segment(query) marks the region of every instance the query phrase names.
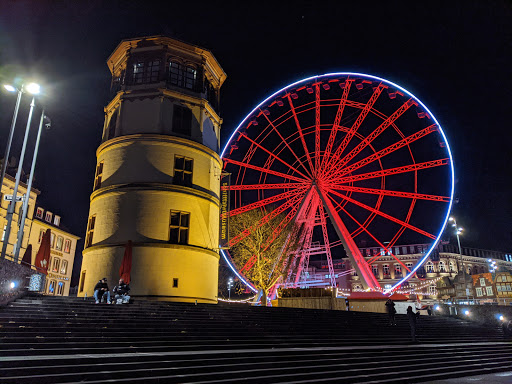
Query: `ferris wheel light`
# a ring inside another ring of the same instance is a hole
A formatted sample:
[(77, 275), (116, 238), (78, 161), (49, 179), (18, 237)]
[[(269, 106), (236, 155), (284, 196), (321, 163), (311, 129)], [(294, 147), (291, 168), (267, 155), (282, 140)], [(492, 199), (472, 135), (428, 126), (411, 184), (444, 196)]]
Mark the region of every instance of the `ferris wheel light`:
[[(441, 224), (439, 232), (431, 231), (433, 241), (429, 249), (425, 252), (423, 256), (413, 268), (389, 290), (384, 290), (384, 292), (388, 292), (396, 288), (412, 277), (421, 266), (429, 257), (437, 245), (440, 238), (447, 225), (448, 220), (455, 221), (454, 217), (449, 217), (453, 202), (454, 188), (455, 180), (453, 159), (450, 147), (444, 131), (434, 115), (422, 102), (407, 90), (392, 82), (375, 76), (352, 72), (337, 72), (316, 76), (312, 76), (295, 82), (278, 90), (261, 102), (248, 114), (244, 118), (232, 133), (225, 145), (221, 153), (223, 159), (231, 148), (237, 134), (242, 129), (246, 127), (249, 122), (255, 120), (255, 116), (261, 111), (267, 108), (267, 103), (274, 103), (279, 106), (284, 104), (281, 100), (280, 94), (285, 93), (289, 94), (288, 99), (297, 99), (299, 92), (293, 87), (305, 85), (300, 89), (304, 89), (313, 81), (318, 82), (321, 84), (323, 80), (327, 81), (329, 77), (336, 78), (335, 81), (340, 81), (340, 87), (343, 80), (345, 84), (350, 83), (355, 78), (363, 79), (370, 84), (377, 81), (382, 83), (388, 87), (388, 93), (390, 86), (396, 88), (395, 95), (406, 96), (410, 96), (412, 103), (425, 110), (425, 116), (432, 120), (436, 127), (436, 130), (440, 136), (439, 140), (446, 144), (443, 150), (447, 152), (448, 161), (446, 163), (449, 167), (449, 195), (447, 190), (446, 192), (448, 205), (445, 216), (440, 222)], [(228, 262), (228, 264), (234, 270), (235, 274), (239, 275), (232, 264)], [(227, 259), (225, 252), (222, 252), (224, 258)], [(346, 85), (341, 89), (347, 89)], [(344, 79), (338, 79), (343, 76)]]

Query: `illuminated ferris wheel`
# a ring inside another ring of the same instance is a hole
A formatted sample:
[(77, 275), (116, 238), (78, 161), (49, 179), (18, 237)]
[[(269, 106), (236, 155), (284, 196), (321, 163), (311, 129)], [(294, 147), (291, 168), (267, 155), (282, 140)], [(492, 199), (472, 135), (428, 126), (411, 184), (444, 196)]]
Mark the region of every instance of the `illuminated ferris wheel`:
[[(274, 229), (274, 235), (292, 223), (293, 246), (284, 250), (293, 256), (283, 272), (283, 285), (298, 286), (312, 256), (321, 253), (326, 256), (331, 284), (335, 285), (332, 257), (342, 245), (356, 272), (366, 286), (372, 289), (381, 289), (371, 266), (381, 255), (362, 255), (358, 245), (379, 247), (399, 262), (405, 272), (392, 290), (411, 277), (432, 252), (446, 224), (453, 199), (454, 179), (452, 158), (446, 137), (440, 125), (425, 105), (407, 90), (389, 81), (370, 75), (354, 73), (333, 73), (304, 79), (277, 91), (254, 108), (233, 132), (222, 153), (225, 171), (231, 174), (230, 198), (231, 204), (230, 217), (255, 209), (264, 213), (257, 227), (280, 214), (283, 219)], [(393, 246), (408, 243), (431, 243), (427, 252), (412, 267), (403, 263), (393, 252)], [(245, 281), (244, 272), (251, 265), (236, 265), (227, 250), (223, 255), (240, 278)], [(243, 240), (243, 235), (230, 239), (230, 247)]]

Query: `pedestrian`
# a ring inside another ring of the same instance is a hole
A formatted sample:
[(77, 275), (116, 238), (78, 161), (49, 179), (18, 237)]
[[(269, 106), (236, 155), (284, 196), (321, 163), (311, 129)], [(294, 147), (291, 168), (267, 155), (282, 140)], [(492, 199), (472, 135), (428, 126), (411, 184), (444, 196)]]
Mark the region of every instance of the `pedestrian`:
[(94, 292), (95, 302), (97, 304), (104, 301), (105, 295), (106, 297), (107, 303), (110, 304), (110, 293), (107, 282), (107, 278), (104, 278), (100, 280), (99, 281), (94, 288)]
[(395, 304), (389, 297), (385, 304), (387, 313), (388, 313), (389, 325), (396, 326), (395, 314), (396, 314)]
[(412, 342), (416, 343), (418, 340), (416, 336), (416, 332), (417, 318), (419, 314), (419, 312), (415, 313), (413, 311), (412, 306), (408, 306), (407, 311), (407, 315), (409, 322)]
[(432, 316), (432, 307), (433, 306), (429, 305), (427, 307), (427, 312), (429, 316)]
[(120, 279), (118, 285), (114, 287), (113, 292), (116, 305), (117, 304), (129, 303), (130, 298), (129, 294), (130, 288), (128, 284), (124, 283), (124, 279)]

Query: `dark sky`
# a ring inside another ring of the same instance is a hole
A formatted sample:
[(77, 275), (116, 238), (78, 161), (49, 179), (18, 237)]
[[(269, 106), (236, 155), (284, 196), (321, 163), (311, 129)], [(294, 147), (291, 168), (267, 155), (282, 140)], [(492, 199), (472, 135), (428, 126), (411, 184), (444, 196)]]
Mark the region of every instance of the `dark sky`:
[[(103, 108), (109, 100), (110, 73), (104, 61), (122, 39), (147, 35), (164, 34), (210, 49), (229, 76), (221, 92), (221, 114), (224, 119), (222, 143), (249, 111), (265, 97), (284, 86), (307, 76), (343, 71), (364, 72), (385, 78), (406, 88), (426, 104), (441, 124), (452, 147), (457, 181), (456, 194), (460, 202), (453, 207), (459, 223), (464, 229), (463, 245), (512, 252), (512, 153), (510, 146), (512, 91), (512, 7), (509, 1), (336, 1), (238, 1), (234, 2), (168, 1), (19, 1), (0, 0), (0, 79), (6, 81), (14, 67), (17, 74), (37, 77), (45, 86), (46, 94), (41, 100), (53, 120), (53, 129), (44, 133), (34, 185), (41, 190), (40, 205), (62, 215), (62, 222), (75, 234), (84, 237), (95, 166), (95, 151), (100, 141), (103, 122)], [(1, 92), (0, 97), (0, 150), (3, 154), (15, 98)], [(18, 156), (22, 139), (21, 126), (28, 110), (28, 98), (22, 107), (13, 155)], [(80, 258), (78, 254), (75, 271), (79, 270)], [(77, 254), (84, 247), (81, 241)]]

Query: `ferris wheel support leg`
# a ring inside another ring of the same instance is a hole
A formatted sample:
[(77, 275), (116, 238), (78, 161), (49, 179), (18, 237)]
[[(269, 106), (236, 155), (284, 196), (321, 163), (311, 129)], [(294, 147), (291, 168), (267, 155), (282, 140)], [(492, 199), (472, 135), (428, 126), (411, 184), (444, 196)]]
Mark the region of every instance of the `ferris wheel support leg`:
[(326, 209), (340, 239), (351, 262), (356, 270), (357, 274), (362, 278), (362, 282), (365, 288), (376, 289), (380, 289), (380, 286), (376, 278), (369, 267), (350, 234), (348, 230), (337, 213), (334, 207), (326, 193), (323, 189), (317, 187), (318, 193)]

